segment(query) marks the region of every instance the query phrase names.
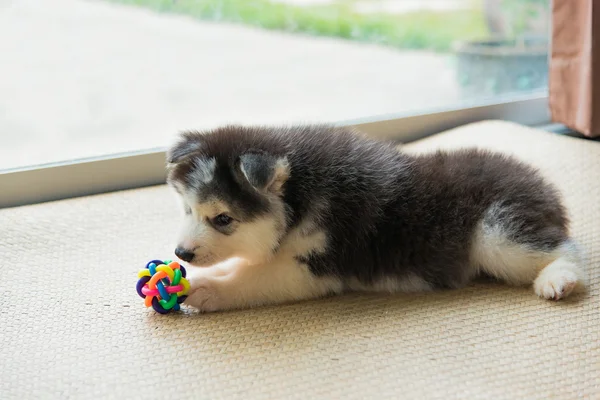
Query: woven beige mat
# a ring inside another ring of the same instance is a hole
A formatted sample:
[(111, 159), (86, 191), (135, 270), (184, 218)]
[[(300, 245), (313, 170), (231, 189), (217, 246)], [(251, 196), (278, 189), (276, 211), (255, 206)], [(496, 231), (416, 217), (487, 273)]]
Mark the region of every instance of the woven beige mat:
[(531, 290), (480, 283), (464, 290), (415, 295), (353, 295), (289, 305), (207, 315), (187, 311), (164, 317), (146, 309), (134, 289), (136, 273), (149, 259), (170, 257), (179, 213), (174, 196), (163, 186), (10, 209), (0, 210), (0, 399), (65, 398), (259, 399), (474, 398), (549, 399), (600, 398), (600, 143), (567, 138), (500, 122), (487, 122), (463, 127), (405, 147), (414, 151), (473, 145), (510, 152), (538, 166), (563, 190), (573, 218), (573, 232), (589, 252), (591, 284), (589, 293), (561, 303), (539, 300)]

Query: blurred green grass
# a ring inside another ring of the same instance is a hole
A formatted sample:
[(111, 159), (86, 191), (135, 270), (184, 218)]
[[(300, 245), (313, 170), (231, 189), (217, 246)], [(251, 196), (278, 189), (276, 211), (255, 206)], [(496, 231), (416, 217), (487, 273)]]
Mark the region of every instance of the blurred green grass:
[(202, 20), (244, 24), (265, 29), (318, 36), (334, 37), (363, 42), (375, 43), (405, 49), (425, 49), (437, 51), (448, 51), (454, 41), (486, 37), (487, 30), (481, 10), (474, 6), (470, 10), (452, 11), (423, 11), (394, 14), (387, 13), (363, 14), (356, 12), (353, 7), (354, 0), (336, 1), (326, 5), (301, 6), (272, 2), (268, 0), (107, 0), (113, 2), (144, 7), (160, 12), (181, 14)]

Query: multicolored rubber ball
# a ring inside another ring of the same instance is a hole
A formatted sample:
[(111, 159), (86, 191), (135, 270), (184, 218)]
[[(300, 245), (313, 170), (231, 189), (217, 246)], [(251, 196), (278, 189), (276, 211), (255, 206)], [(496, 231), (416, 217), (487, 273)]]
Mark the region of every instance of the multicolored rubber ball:
[(180, 304), (184, 302), (187, 297), (190, 285), (186, 277), (186, 272), (185, 268), (175, 261), (168, 260), (164, 261), (158, 260), (154, 260), (147, 263), (146, 267), (138, 273), (139, 279), (137, 283), (136, 288), (138, 295), (144, 299), (146, 307), (151, 307), (157, 312), (161, 314), (166, 314), (172, 311), (176, 311), (180, 310)]

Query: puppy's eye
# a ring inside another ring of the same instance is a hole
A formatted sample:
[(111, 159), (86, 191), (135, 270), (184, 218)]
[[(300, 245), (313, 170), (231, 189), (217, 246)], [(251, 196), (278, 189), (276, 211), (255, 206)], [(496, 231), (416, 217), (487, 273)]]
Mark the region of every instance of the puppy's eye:
[(215, 217), (214, 217), (212, 221), (215, 226), (220, 227), (224, 227), (229, 225), (233, 222), (233, 218), (225, 214), (220, 214)]

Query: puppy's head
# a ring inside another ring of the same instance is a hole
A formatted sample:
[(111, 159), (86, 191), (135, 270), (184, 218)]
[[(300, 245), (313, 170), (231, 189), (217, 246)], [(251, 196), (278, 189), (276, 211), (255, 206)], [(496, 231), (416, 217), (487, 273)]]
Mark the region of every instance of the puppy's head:
[(273, 255), (286, 229), (286, 208), (282, 198), (285, 183), (289, 176), (290, 170), (285, 153), (275, 146), (269, 146), (267, 142), (259, 140), (261, 132), (241, 127), (228, 127), (205, 133), (189, 132), (183, 134), (178, 142), (168, 151), (168, 182), (176, 191), (181, 199), (184, 212), (184, 219), (176, 251), (176, 256), (193, 265), (208, 266), (236, 256), (254, 264), (265, 262)]

